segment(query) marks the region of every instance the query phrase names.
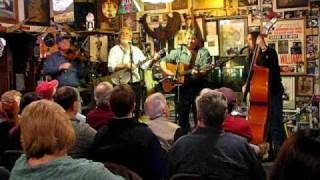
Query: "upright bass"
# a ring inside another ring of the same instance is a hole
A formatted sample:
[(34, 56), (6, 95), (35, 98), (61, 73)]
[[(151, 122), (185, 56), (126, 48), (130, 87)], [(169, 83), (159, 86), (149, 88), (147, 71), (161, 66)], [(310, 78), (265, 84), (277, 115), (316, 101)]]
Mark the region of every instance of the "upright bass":
[[(269, 94), (269, 69), (265, 67), (256, 64), (257, 60), (260, 59), (261, 49), (258, 44), (257, 44), (254, 50), (251, 63), (248, 77), (246, 83), (247, 81), (247, 88), (249, 80), (250, 82), (250, 105), (248, 113), (248, 120), (253, 133), (252, 144), (260, 144), (266, 141), (267, 134), (268, 130), (269, 112), (270, 107)], [(277, 20), (278, 19), (274, 18), (264, 27), (265, 33), (259, 36), (267, 35), (270, 30)], [(250, 80), (251, 75), (252, 76), (251, 81)], [(248, 90), (245, 91), (248, 92)]]

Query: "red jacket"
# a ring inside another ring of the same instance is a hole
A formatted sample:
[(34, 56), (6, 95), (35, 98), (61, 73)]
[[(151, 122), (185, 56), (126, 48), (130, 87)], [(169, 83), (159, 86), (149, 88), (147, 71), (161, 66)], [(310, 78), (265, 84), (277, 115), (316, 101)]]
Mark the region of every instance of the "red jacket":
[(88, 112), (87, 117), (86, 115), (86, 120), (89, 125), (93, 128), (97, 130), (99, 129), (106, 124), (111, 121), (112, 117), (112, 112), (109, 106), (104, 106), (106, 107), (97, 107), (94, 109)]
[(230, 132), (246, 138), (248, 141), (249, 142), (251, 141), (252, 137), (252, 133), (251, 129), (249, 125), (249, 122), (245, 119), (241, 117), (236, 116), (226, 115), (223, 125), (223, 128), (225, 132)]

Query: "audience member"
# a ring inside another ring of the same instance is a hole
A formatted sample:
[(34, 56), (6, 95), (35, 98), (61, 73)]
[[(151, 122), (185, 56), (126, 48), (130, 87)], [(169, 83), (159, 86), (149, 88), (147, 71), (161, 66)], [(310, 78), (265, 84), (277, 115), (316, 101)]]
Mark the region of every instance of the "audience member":
[(110, 108), (109, 101), (111, 93), (113, 86), (108, 82), (100, 82), (96, 87), (94, 92), (94, 96), (96, 103), (96, 108), (90, 111), (87, 115), (87, 123), (93, 128), (97, 130), (109, 122), (112, 118), (112, 112)]
[[(222, 93), (223, 93), (227, 100), (227, 108), (228, 110), (223, 123), (223, 131), (233, 133), (242, 137), (246, 138), (249, 143), (251, 143), (250, 142), (252, 138), (252, 132), (249, 121), (244, 118), (239, 116), (235, 116), (231, 115), (232, 112), (234, 108), (236, 101), (236, 94), (232, 89), (224, 87), (215, 90)], [(249, 145), (251, 146), (259, 156), (262, 159), (266, 159), (268, 156), (269, 147), (269, 143), (263, 143), (258, 145), (250, 144)]]
[(177, 140), (181, 135), (182, 137), (183, 133), (179, 125), (173, 123), (168, 120), (168, 116), (169, 110), (167, 104), (166, 99), (163, 94), (159, 93), (155, 93), (149, 96), (148, 96), (144, 104), (144, 109), (147, 116), (149, 116), (150, 120), (146, 122), (149, 127), (158, 138), (160, 141), (162, 148), (166, 150), (167, 151), (171, 148), (175, 140)]
[(78, 112), (80, 105), (80, 97), (75, 88), (68, 86), (64, 86), (60, 88), (59, 88), (56, 93), (54, 97), (55, 102), (56, 102), (64, 108), (68, 114), (72, 122), (75, 131), (76, 137), (75, 143), (71, 148), (68, 153), (68, 154), (74, 158), (79, 158), (88, 156), (89, 149), (91, 148), (96, 131), (87, 124), (77, 119), (76, 116)]
[(233, 133), (238, 135), (244, 137), (250, 142), (252, 138), (252, 133), (249, 122), (245, 119), (241, 117), (237, 116), (232, 116), (231, 113), (234, 108), (236, 101), (236, 94), (232, 89), (224, 87), (220, 88), (215, 90), (222, 93), (223, 93), (227, 100), (228, 107), (227, 108), (228, 110), (223, 123), (223, 127), (224, 131)]
[(98, 133), (95, 137), (92, 154), (92, 158), (97, 161), (107, 162), (111, 162), (126, 166), (127, 167), (135, 172), (145, 180), (159, 180), (163, 178), (163, 172), (164, 164), (161, 159), (161, 147), (158, 139), (146, 125), (139, 122), (133, 115), (135, 107), (135, 95), (132, 89), (127, 85), (121, 85), (114, 88), (110, 97), (110, 106), (113, 113), (113, 119), (108, 124), (99, 129)]
[(39, 100), (28, 105), (23, 112), (20, 127), (21, 125), (21, 130), (22, 146), (25, 153), (17, 160), (10, 177), (11, 180), (17, 180), (24, 179), (24, 180), (57, 179), (124, 179), (113, 174), (101, 164), (84, 159), (75, 160), (68, 156), (67, 155), (67, 151), (72, 145), (75, 139), (75, 134), (70, 121), (70, 118), (61, 107), (52, 101), (44, 100)]
[(21, 96), (22, 96), (20, 92), (15, 90), (9, 90), (1, 95), (1, 99), (0, 120), (0, 144), (1, 142), (0, 149), (0, 157), (4, 151), (8, 149), (9, 145), (9, 133), (10, 129), (14, 127), (17, 122), (18, 124), (18, 118), (19, 108)]
[[(21, 133), (20, 126), (18, 123), (17, 126), (13, 127), (10, 131), (9, 136), (9, 149), (12, 150), (20, 150), (22, 149), (21, 145), (20, 138)], [(27, 105), (34, 101), (36, 101), (42, 99), (34, 92), (27, 92), (29, 93), (25, 93), (22, 98), (20, 104), (20, 113), (22, 112)]]
[(222, 128), (222, 126), (227, 110), (227, 101), (223, 94), (214, 90), (204, 89), (196, 99), (196, 105), (198, 122), (197, 127), (191, 134), (179, 138), (172, 148), (169, 153), (169, 158), (168, 177), (178, 173), (197, 174), (203, 176), (214, 176), (223, 179), (231, 179), (235, 180), (248, 179), (256, 180), (265, 179), (265, 173), (258, 159), (256, 154), (244, 138), (230, 133), (225, 133)]
[(281, 148), (273, 165), (269, 178), (271, 180), (282, 180), (297, 179), (312, 180), (316, 180), (320, 179), (320, 129), (306, 129), (299, 131), (294, 135), (287, 139)]
[(51, 80), (53, 81), (46, 82), (44, 81), (39, 83), (36, 88), (36, 94), (43, 99), (52, 100), (58, 86), (59, 86), (59, 82), (56, 80)]

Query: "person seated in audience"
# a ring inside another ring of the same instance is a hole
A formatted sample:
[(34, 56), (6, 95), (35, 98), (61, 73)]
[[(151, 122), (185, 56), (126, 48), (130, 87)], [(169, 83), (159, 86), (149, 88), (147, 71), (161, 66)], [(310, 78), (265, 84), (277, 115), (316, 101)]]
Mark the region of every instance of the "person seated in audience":
[(166, 150), (167, 151), (171, 148), (175, 140), (176, 140), (183, 135), (183, 133), (179, 125), (176, 124), (169, 121), (168, 118), (169, 111), (166, 99), (163, 94), (159, 93), (154, 93), (147, 97), (144, 104), (144, 108), (146, 115), (150, 117), (149, 118), (150, 120), (146, 122), (146, 123), (156, 136), (159, 138), (162, 148)]
[(281, 148), (273, 164), (272, 169), (270, 173), (269, 180), (284, 180), (297, 179), (312, 180), (316, 180), (320, 179), (320, 129), (303, 129), (305, 130), (300, 130), (295, 134), (287, 139)]
[(236, 101), (236, 94), (232, 89), (225, 87), (221, 87), (223, 88), (215, 89), (215, 90), (219, 92), (223, 93), (227, 100), (228, 105), (227, 106), (228, 110), (223, 123), (223, 131), (233, 133), (242, 137), (246, 138), (249, 143), (249, 144), (255, 151), (259, 156), (261, 159), (265, 159), (268, 157), (269, 145), (268, 143), (264, 143), (256, 145), (250, 143), (253, 135), (252, 136), (252, 131), (250, 126), (249, 121), (244, 118), (237, 116), (235, 116), (231, 115), (232, 112), (234, 108)]
[(95, 137), (91, 154), (93, 160), (103, 162), (113, 162), (127, 167), (135, 172), (145, 180), (159, 180), (163, 178), (163, 170), (165, 164), (161, 159), (161, 146), (159, 140), (145, 124), (141, 123), (134, 117), (135, 105), (135, 94), (129, 85), (121, 85), (115, 87), (112, 91), (110, 98), (110, 106), (113, 113), (113, 119), (106, 125), (99, 129), (97, 134)]
[(20, 122), (22, 145), (24, 152), (16, 162), (13, 169), (12, 168), (10, 179), (13, 180), (18, 180), (22, 179), (27, 180), (48, 179), (46, 180), (55, 179), (109, 179), (122, 180), (123, 178), (112, 173), (100, 163), (93, 162), (85, 159), (73, 159), (67, 155), (67, 151), (72, 145), (75, 140), (75, 134), (69, 117), (62, 107), (52, 101), (44, 100), (39, 100), (32, 103), (26, 107), (22, 113), (21, 124)]
[(249, 122), (244, 118), (237, 116), (232, 116), (231, 113), (234, 108), (236, 101), (236, 94), (232, 89), (224, 87), (220, 88), (215, 90), (222, 93), (226, 97), (227, 101), (227, 113), (225, 116), (225, 118), (223, 124), (223, 128), (225, 132), (230, 132), (236, 134), (245, 138), (250, 142), (252, 138), (252, 130), (251, 130)]
[(178, 139), (169, 152), (168, 178), (178, 173), (195, 174), (202, 176), (214, 176), (220, 179), (231, 179), (235, 180), (246, 179), (258, 180), (267, 178), (254, 150), (249, 145), (246, 139), (237, 135), (230, 133), (225, 133), (222, 128), (222, 126), (227, 110), (227, 100), (223, 94), (214, 90), (206, 89), (201, 91), (200, 95), (196, 99), (196, 106), (198, 123), (196, 128), (193, 132)]
[(93, 128), (97, 130), (109, 122), (112, 118), (112, 112), (109, 105), (109, 101), (111, 93), (113, 86), (108, 82), (100, 82), (96, 87), (94, 91), (94, 96), (96, 103), (96, 108), (88, 112), (86, 119), (87, 119), (87, 123)]
[[(18, 124), (18, 125), (14, 127), (10, 130), (9, 137), (9, 149), (12, 150), (20, 150), (22, 149), (20, 139), (21, 132), (20, 128), (20, 124)], [(28, 92), (23, 95), (20, 104), (20, 113), (22, 112), (27, 105), (34, 101), (40, 100), (41, 98), (34, 92)]]
[(18, 122), (19, 107), (22, 94), (18, 91), (14, 90), (10, 90), (8, 91), (7, 91), (1, 95), (1, 100), (0, 105), (1, 103), (0, 114), (0, 156), (2, 156), (3, 152), (9, 148), (9, 133), (10, 129), (14, 127)]
[(76, 118), (80, 104), (81, 104), (80, 98), (75, 88), (68, 86), (64, 86), (59, 88), (54, 96), (54, 101), (60, 105), (65, 109), (68, 114), (70, 119), (71, 119), (73, 127), (75, 131), (76, 137), (75, 143), (71, 148), (68, 153), (68, 154), (74, 158), (76, 158), (87, 157), (90, 149), (91, 148), (96, 131), (92, 128), (86, 123), (82, 122)]
[(53, 80), (48, 82), (43, 81), (38, 84), (36, 88), (36, 94), (43, 99), (52, 100), (53, 100), (53, 97), (56, 92), (58, 85), (59, 87), (59, 82), (57, 80)]

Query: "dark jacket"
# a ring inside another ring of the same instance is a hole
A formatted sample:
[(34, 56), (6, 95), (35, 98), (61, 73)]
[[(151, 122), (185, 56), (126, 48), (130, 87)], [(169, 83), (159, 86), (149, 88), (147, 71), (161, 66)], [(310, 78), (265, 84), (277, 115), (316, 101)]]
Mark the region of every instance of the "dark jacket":
[[(278, 56), (275, 50), (270, 47), (268, 47), (266, 51), (262, 52), (260, 58), (257, 62), (257, 64), (265, 67), (269, 68), (269, 82), (270, 90), (271, 94), (276, 94), (281, 93), (281, 95), (284, 91), (283, 84), (282, 86), (280, 72), (280, 68), (278, 60)], [(243, 83), (244, 85), (246, 81), (249, 73), (250, 67), (252, 60), (252, 52), (248, 57), (248, 59), (245, 65), (243, 73)], [(250, 79), (251, 82), (252, 75), (252, 73)]]
[[(51, 75), (53, 79), (57, 79), (59, 82), (59, 86), (71, 86), (76, 87), (80, 86), (80, 82), (79, 78), (85, 76), (86, 72), (85, 69), (88, 69), (84, 64), (80, 63), (80, 61), (76, 59), (71, 61), (67, 60), (59, 51), (50, 55), (46, 60), (44, 64), (43, 71), (45, 75)], [(59, 66), (64, 63), (66, 63), (69, 62), (73, 65), (67, 70), (59, 70)]]
[(93, 160), (103, 162), (111, 162), (123, 165), (127, 167), (135, 172), (145, 180), (155, 180), (163, 178), (163, 171), (164, 165), (161, 154), (162, 150), (159, 142), (157, 138), (145, 124), (139, 123), (137, 120), (130, 118), (126, 119), (113, 119), (105, 126), (100, 129), (95, 137), (91, 155)]
[(206, 128), (198, 128), (190, 134), (182, 137), (177, 141), (169, 152), (169, 157), (168, 178), (177, 173), (197, 174), (203, 176), (216, 176), (222, 179), (229, 180), (257, 180), (266, 179), (264, 170), (257, 158), (257, 155), (244, 138), (230, 133), (226, 133), (221, 129), (208, 127)]

